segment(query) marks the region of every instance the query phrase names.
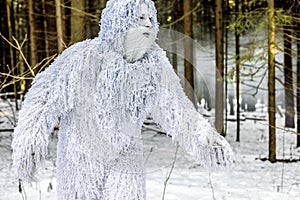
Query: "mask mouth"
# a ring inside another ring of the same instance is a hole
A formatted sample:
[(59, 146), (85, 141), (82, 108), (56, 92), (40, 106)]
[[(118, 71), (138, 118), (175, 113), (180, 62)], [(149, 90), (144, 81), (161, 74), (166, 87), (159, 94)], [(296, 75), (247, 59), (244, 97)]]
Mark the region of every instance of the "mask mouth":
[(151, 37), (150, 36), (150, 32), (144, 32), (143, 35), (147, 38)]
[(143, 57), (146, 52), (150, 49), (155, 42), (155, 34), (153, 30), (146, 27), (140, 26), (138, 27), (131, 27), (126, 34), (124, 40), (124, 51), (126, 60), (130, 62), (134, 62), (139, 59)]

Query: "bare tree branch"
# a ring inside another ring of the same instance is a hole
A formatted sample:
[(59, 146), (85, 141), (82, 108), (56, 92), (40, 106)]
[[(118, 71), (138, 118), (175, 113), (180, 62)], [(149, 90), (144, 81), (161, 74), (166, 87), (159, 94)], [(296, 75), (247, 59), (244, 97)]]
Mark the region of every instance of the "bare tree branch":
[(173, 161), (171, 167), (171, 168), (166, 178), (164, 183), (164, 187), (162, 199), (163, 200), (165, 199), (165, 194), (167, 185), (171, 175), (175, 166), (175, 165), (177, 158), (177, 157), (179, 146), (178, 142), (177, 141), (176, 148)]

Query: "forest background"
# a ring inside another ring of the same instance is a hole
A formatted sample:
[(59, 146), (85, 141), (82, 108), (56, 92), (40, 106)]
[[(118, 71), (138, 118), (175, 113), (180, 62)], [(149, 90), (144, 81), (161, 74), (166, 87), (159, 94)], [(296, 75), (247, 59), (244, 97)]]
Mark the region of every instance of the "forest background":
[[(267, 120), (269, 135), (268, 139), (269, 145), (268, 160), (274, 162), (278, 161), (276, 154), (276, 129), (286, 129), (288, 133), (297, 135), (296, 147), (300, 147), (300, 13), (300, 2), (296, 0), (168, 0), (155, 0), (158, 13), (158, 18), (161, 28), (162, 38), (158, 42), (167, 49), (168, 56), (175, 69), (183, 79), (187, 94), (197, 106), (204, 98), (204, 107), (206, 111), (214, 110), (215, 126), (222, 135), (226, 136), (226, 122), (233, 119), (236, 123), (236, 141), (240, 141), (240, 121), (244, 119), (243, 112), (257, 112), (258, 107), (266, 108), (267, 114), (266, 118), (260, 118), (255, 115), (256, 120)], [(8, 99), (15, 99), (14, 106), (16, 110), (20, 109), (19, 101), (30, 87), (31, 82), (35, 75), (49, 65), (58, 54), (73, 44), (88, 38), (97, 37), (99, 30), (99, 22), (102, 11), (106, 4), (106, 0), (1, 0), (0, 19), (0, 68), (0, 96), (3, 100)], [(211, 60), (210, 70), (214, 77), (204, 77), (206, 68), (194, 63), (198, 58)], [(285, 117), (284, 127), (277, 127), (276, 122), (276, 112)], [(11, 122), (14, 127), (18, 119), (15, 118)], [(179, 52), (183, 52), (181, 57)], [(210, 84), (213, 79), (214, 83)]]

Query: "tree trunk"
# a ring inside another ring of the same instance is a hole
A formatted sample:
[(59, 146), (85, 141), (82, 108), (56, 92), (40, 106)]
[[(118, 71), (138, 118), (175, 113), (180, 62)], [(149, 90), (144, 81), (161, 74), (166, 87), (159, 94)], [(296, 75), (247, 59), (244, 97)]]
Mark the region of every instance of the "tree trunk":
[(81, 0), (71, 0), (71, 8), (72, 6), (71, 15), (71, 43), (74, 43), (82, 40), (85, 39), (85, 20), (84, 15), (79, 11), (84, 11), (85, 9), (85, 1)]
[(100, 9), (104, 10), (103, 9), (105, 8), (107, 1), (108, 0), (99, 0), (99, 5)]
[(233, 116), (234, 114), (234, 96), (233, 95), (229, 95), (228, 100), (230, 107), (229, 115)]
[[(26, 90), (28, 83), (28, 82), (24, 77), (25, 67), (26, 69), (24, 60), (22, 57), (20, 53), (18, 53), (17, 56), (18, 68), (18, 72), (17, 72), (20, 77), (19, 90), (24, 93)], [(27, 31), (25, 29), (23, 23), (24, 20), (25, 14), (24, 17), (18, 17), (16, 25), (16, 32), (18, 33), (17, 40), (19, 41), (23, 41), (25, 37)], [(24, 10), (20, 4), (18, 4), (16, 10), (16, 11), (18, 15), (19, 16), (23, 15), (25, 11)], [(26, 49), (27, 48), (22, 49), (24, 50), (23, 53), (25, 53)]]
[(300, 35), (300, 22), (297, 22), (297, 30), (296, 34), (298, 39), (297, 40), (297, 108), (296, 106), (297, 110), (297, 142), (296, 146), (299, 147), (300, 147), (300, 39), (299, 41)]
[(216, 0), (215, 13), (215, 35), (216, 63), (216, 87), (215, 108), (215, 123), (216, 129), (220, 134), (224, 135), (225, 133), (223, 129), (224, 125), (224, 118), (223, 114), (224, 106), (224, 90), (223, 79), (224, 73), (223, 52), (223, 21), (222, 0)]
[[(181, 31), (178, 29), (181, 27), (178, 22), (172, 26), (174, 31), (172, 31), (172, 51), (173, 51), (172, 58), (172, 64), (175, 71), (178, 72), (178, 65), (177, 48), (177, 39), (178, 41), (177, 32)], [(175, 0), (175, 1), (172, 12), (172, 20), (175, 21), (184, 15), (182, 10), (183, 4), (182, 0)]]
[[(56, 0), (45, 0), (45, 11), (47, 14), (46, 20), (47, 28), (48, 40), (49, 54), (50, 56), (53, 55), (58, 52), (58, 44), (59, 44), (58, 40), (57, 25), (56, 5)], [(63, 19), (63, 22), (69, 18), (64, 18), (64, 10), (61, 6), (61, 11)], [(60, 0), (60, 3), (62, 4), (65, 2), (62, 0)], [(65, 37), (65, 27), (63, 30), (64, 35)], [(64, 27), (64, 22), (62, 26)]]
[[(12, 20), (11, 11), (11, 0), (6, 0), (6, 5), (7, 19), (8, 35), (8, 40), (11, 41), (12, 41), (13, 32), (12, 29), (12, 23), (11, 18)], [(11, 71), (13, 69), (15, 64), (14, 63), (14, 56), (13, 47), (11, 46), (9, 46), (10, 58), (10, 67)]]
[(45, 39), (45, 53), (47, 58), (48, 58), (50, 54), (49, 53), (49, 44), (48, 29), (47, 19), (47, 15), (45, 7), (46, 7), (45, 2), (45, 0), (42, 0), (42, 11), (44, 19), (43, 20), (44, 29)]
[(35, 33), (35, 28), (34, 11), (34, 2), (33, 0), (29, 0), (28, 2), (29, 10), (29, 17), (30, 35), (30, 58), (31, 62), (30, 62), (32, 67), (33, 67), (38, 63), (37, 54), (37, 49)]
[(289, 26), (284, 26), (283, 36), (284, 40), (284, 79), (285, 99), (285, 110), (286, 108), (285, 117), (285, 127), (294, 128), (295, 126), (295, 117), (294, 104), (293, 85), (293, 81), (292, 60), (292, 40), (291, 36), (292, 34), (291, 27)]
[[(235, 34), (235, 44), (236, 58), (235, 63), (236, 61), (236, 106), (237, 123), (236, 126), (236, 141), (239, 142), (240, 140), (240, 35), (236, 27)], [(236, 3), (235, 10), (237, 19), (239, 16), (240, 9), (239, 8), (240, 4), (239, 6), (240, 1), (237, 1)]]
[(56, 14), (56, 20), (57, 36), (58, 52), (59, 53), (61, 53), (63, 50), (63, 28), (62, 17), (61, 0), (55, 0)]
[[(87, 17), (87, 15), (85, 19), (86, 23), (85, 30), (87, 30), (85, 36), (87, 38), (93, 38), (97, 36), (98, 36), (99, 31), (99, 27), (96, 25), (95, 27), (95, 19), (90, 18), (92, 17)], [(93, 1), (95, 0), (88, 0), (90, 1), (86, 1), (85, 6), (85, 12), (86, 12), (90, 13), (94, 15), (98, 15), (99, 11), (103, 9), (101, 0)], [(105, 4), (104, 5), (105, 7)]]
[[(11, 14), (11, 11), (13, 11), (13, 5), (11, 0), (7, 0), (6, 2), (7, 16), (8, 30), (9, 36), (9, 40), (12, 41), (13, 34), (13, 30), (14, 24), (11, 19), (14, 19)], [(10, 67), (10, 72), (13, 77), (15, 76), (16, 69), (15, 68), (15, 52), (12, 46), (9, 47), (10, 51)], [(17, 84), (15, 78), (13, 78), (13, 88), (15, 100), (15, 107), (17, 111), (18, 109), (17, 92)]]
[(269, 126), (269, 161), (271, 162), (275, 162), (276, 160), (276, 117), (275, 115), (276, 113), (275, 85), (275, 27), (274, 6), (274, 0), (268, 0), (268, 4), (269, 12), (268, 17), (269, 21), (268, 26), (268, 68), (269, 66), (268, 75), (268, 104)]
[[(6, 36), (7, 30), (6, 18), (6, 11), (3, 9), (6, 9), (6, 0), (1, 0), (0, 15), (3, 17), (0, 17), (0, 31), (2, 35)], [(5, 66), (6, 60), (6, 54), (4, 53), (5, 49), (4, 41), (1, 38), (0, 41), (0, 61), (1, 71), (4, 72), (5, 72), (2, 66)], [(0, 76), (0, 83), (3, 83), (4, 79), (3, 78), (5, 77)], [(1, 88), (2, 84), (0, 84), (0, 90), (1, 92)]]
[(193, 103), (195, 103), (194, 96), (194, 83), (193, 62), (193, 42), (191, 38), (193, 38), (192, 23), (192, 12), (191, 14), (192, 6), (192, 0), (184, 0), (183, 3), (184, 22), (184, 32), (185, 36), (184, 45), (184, 59), (185, 57), (184, 64), (184, 71), (185, 79), (188, 81), (185, 81), (185, 90), (187, 94), (187, 95)]
[[(229, 34), (228, 36), (229, 29), (227, 28), (226, 27), (224, 31), (225, 43), (225, 49), (224, 56), (225, 54), (224, 63), (224, 76), (226, 77), (225, 84), (225, 98), (224, 96), (225, 102), (225, 118), (224, 131), (224, 135), (228, 134), (227, 133), (228, 123), (228, 104), (227, 100), (230, 101), (228, 93), (228, 83), (227, 79), (228, 73), (228, 61), (229, 51), (228, 53), (229, 45)], [(230, 19), (231, 15), (229, 7), (229, 0), (225, 0), (225, 6), (223, 7), (227, 8), (225, 10), (226, 12), (224, 13), (225, 21), (225, 27), (229, 26)], [(231, 116), (231, 104), (230, 107), (230, 113), (229, 113)]]

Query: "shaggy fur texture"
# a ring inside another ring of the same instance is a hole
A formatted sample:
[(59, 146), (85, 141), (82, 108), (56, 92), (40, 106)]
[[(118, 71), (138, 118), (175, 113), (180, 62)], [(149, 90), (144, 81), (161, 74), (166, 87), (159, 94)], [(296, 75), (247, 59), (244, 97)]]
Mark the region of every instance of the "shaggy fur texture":
[[(57, 191), (59, 200), (71, 200), (75, 199), (88, 200), (146, 200), (145, 181), (145, 170), (141, 136), (141, 127), (149, 112), (162, 129), (185, 149), (192, 152), (196, 160), (202, 165), (210, 168), (227, 167), (232, 164), (232, 152), (229, 145), (195, 109), (184, 93), (178, 78), (174, 72), (166, 56), (165, 52), (154, 43), (142, 55), (134, 56), (128, 60), (124, 48), (125, 37), (130, 27), (137, 27), (139, 21), (141, 0), (109, 0), (102, 16), (99, 37), (78, 43), (65, 50), (45, 71), (37, 75), (30, 90), (27, 94), (19, 115), (19, 122), (14, 132), (12, 145), (14, 164), (17, 168), (19, 178), (25, 181), (35, 180), (35, 172), (47, 155), (48, 138), (55, 125), (59, 123), (59, 137), (57, 157)], [(153, 37), (156, 38), (158, 27), (154, 3), (149, 0), (144, 0), (149, 10), (152, 25)]]

